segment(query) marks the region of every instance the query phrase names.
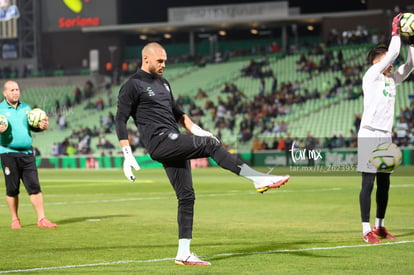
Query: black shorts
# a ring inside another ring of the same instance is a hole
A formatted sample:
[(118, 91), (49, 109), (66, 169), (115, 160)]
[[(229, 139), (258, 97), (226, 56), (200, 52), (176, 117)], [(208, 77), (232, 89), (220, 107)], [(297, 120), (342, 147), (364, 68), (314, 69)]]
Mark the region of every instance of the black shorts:
[(34, 155), (23, 154), (15, 153), (0, 154), (2, 168), (4, 175), (6, 187), (6, 192), (7, 196), (14, 197), (19, 194), (20, 186), (21, 179), (29, 195), (36, 194), (41, 192), (37, 169)]

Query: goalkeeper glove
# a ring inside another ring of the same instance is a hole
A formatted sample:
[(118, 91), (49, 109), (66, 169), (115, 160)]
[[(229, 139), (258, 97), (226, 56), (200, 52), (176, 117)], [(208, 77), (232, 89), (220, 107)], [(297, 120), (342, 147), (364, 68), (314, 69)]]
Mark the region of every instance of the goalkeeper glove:
[(140, 167), (135, 158), (133, 154), (130, 146), (123, 146), (122, 149), (124, 156), (123, 168), (124, 174), (128, 180), (133, 181), (131, 182), (135, 181), (135, 177), (132, 171), (132, 167), (133, 168), (137, 171), (140, 170)]
[(208, 131), (202, 129), (202, 128), (195, 124), (194, 123), (190, 130), (190, 132), (194, 135), (198, 136), (211, 137), (217, 141), (219, 144), (220, 142), (217, 137), (216, 137), (211, 133)]
[(403, 13), (399, 13), (393, 18), (392, 25), (392, 31), (391, 35), (394, 36), (399, 36), (400, 32), (400, 21), (403, 16)]

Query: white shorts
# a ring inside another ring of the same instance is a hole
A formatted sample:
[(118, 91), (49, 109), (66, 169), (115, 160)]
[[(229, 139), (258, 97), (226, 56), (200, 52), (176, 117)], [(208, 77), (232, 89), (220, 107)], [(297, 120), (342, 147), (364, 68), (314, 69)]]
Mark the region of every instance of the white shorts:
[(360, 128), (358, 134), (358, 164), (357, 171), (362, 172), (372, 173), (376, 173), (377, 169), (373, 167), (370, 162), (372, 151), (380, 144), (387, 142), (392, 142), (392, 137), (391, 133), (379, 130), (373, 130), (364, 128)]

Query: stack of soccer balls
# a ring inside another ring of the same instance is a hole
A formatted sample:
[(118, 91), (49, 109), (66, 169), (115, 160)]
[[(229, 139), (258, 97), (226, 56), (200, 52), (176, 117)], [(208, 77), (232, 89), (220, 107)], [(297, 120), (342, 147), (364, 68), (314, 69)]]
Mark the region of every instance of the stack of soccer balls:
[(409, 37), (414, 36), (414, 14), (412, 13), (404, 13), (402, 18), (400, 20), (400, 34), (403, 36)]
[(401, 164), (402, 158), (402, 153), (400, 149), (396, 144), (390, 142), (386, 142), (377, 146), (372, 153), (371, 164), (376, 168), (378, 172), (389, 172), (394, 170)]

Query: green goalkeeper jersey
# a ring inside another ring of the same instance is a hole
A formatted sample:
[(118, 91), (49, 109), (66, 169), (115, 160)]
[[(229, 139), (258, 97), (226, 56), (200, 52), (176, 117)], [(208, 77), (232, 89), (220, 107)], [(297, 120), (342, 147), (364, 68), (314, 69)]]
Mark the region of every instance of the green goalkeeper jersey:
[(21, 102), (20, 101), (16, 108), (8, 104), (6, 100), (3, 100), (0, 104), (0, 114), (4, 115), (7, 119), (9, 125), (6, 131), (0, 134), (0, 154), (9, 153), (17, 153), (32, 154), (32, 137), (30, 127), (28, 124), (27, 115), (31, 108), (28, 104)]

